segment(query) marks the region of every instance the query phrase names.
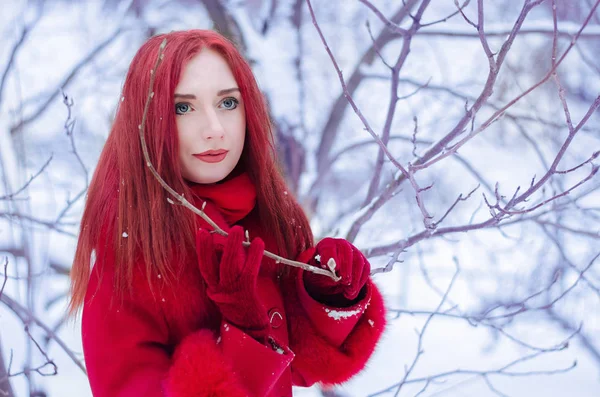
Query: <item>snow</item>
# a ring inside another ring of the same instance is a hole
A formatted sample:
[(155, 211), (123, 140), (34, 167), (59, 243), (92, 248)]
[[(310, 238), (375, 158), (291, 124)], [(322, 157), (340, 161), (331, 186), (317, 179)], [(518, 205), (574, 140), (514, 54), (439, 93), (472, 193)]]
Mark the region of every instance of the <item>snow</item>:
[(275, 351), (279, 354), (282, 355), (286, 352), (280, 347), (277, 347)]
[(349, 318), (353, 316), (356, 316), (364, 312), (364, 308), (360, 307), (358, 308), (354, 310), (338, 310), (326, 308), (324, 309), (326, 313), (327, 311), (328, 316), (338, 321)]

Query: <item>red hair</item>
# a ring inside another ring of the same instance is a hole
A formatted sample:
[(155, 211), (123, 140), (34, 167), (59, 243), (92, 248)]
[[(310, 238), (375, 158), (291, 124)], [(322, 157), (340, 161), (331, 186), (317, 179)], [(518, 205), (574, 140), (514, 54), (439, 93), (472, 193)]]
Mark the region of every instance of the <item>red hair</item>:
[[(138, 127), (141, 122), (152, 70), (162, 41), (167, 39), (163, 60), (156, 72), (153, 90), (154, 94), (145, 122), (145, 138), (152, 163), (164, 180), (177, 192), (183, 192), (185, 197), (192, 197), (192, 193), (182, 176), (178, 156), (178, 141), (174, 108), (174, 91), (186, 63), (204, 48), (210, 48), (220, 53), (230, 66), (241, 93), (246, 113), (246, 141), (239, 165), (246, 170), (257, 189), (257, 209), (263, 226), (274, 233), (280, 254), (292, 258), (313, 244), (313, 237), (305, 214), (297, 202), (284, 193), (287, 189), (285, 181), (279, 170), (268, 111), (251, 69), (232, 42), (216, 32), (208, 30), (188, 30), (154, 36), (144, 43), (134, 57), (128, 71), (112, 128), (101, 154), (88, 190), (71, 275), (71, 299), (69, 305), (69, 314), (74, 315), (83, 304), (91, 270), (90, 257), (104, 235), (109, 237), (104, 242), (115, 254), (115, 289), (119, 295), (131, 288), (135, 259), (142, 258), (146, 268), (146, 276), (152, 288), (151, 275), (157, 271), (168, 284), (173, 282), (177, 264), (186, 263), (191, 252), (195, 253), (196, 216), (183, 206), (168, 204), (168, 194), (150, 172), (143, 157)], [(296, 219), (293, 225), (285, 220)], [(127, 232), (127, 238), (120, 237)]]

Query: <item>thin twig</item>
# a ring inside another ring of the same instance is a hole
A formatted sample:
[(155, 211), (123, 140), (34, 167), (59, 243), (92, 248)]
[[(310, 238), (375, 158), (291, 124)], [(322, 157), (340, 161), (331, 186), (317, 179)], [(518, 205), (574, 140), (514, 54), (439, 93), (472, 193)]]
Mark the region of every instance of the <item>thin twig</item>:
[[(100, 43), (83, 58), (80, 61), (60, 83), (59, 88), (63, 89), (76, 77), (78, 72), (95, 58), (107, 47), (116, 40), (116, 39), (121, 33), (125, 31), (124, 27), (120, 27), (101, 43)], [(11, 134), (21, 129), (35, 120), (43, 114), (49, 107), (61, 90), (57, 89), (52, 91), (53, 93), (49, 95), (44, 102), (27, 117), (22, 119), (19, 123), (11, 127)]]
[(439, 313), (442, 307), (446, 301), (449, 294), (453, 286), (460, 271), (459, 263), (456, 257), (454, 259), (456, 269), (448, 286), (445, 293), (439, 303), (434, 312), (429, 315), (423, 326), (421, 330), (418, 334), (418, 339), (417, 352), (409, 368), (405, 372), (403, 379), (399, 382), (398, 387), (394, 396), (394, 397), (398, 397), (401, 390), (406, 381), (414, 369), (419, 359), (424, 352), (422, 347), (424, 335), (429, 325), (436, 313)]
[(467, 142), (487, 128), (501, 117), (505, 111), (551, 78), (556, 69), (564, 60), (574, 46), (582, 32), (589, 22), (596, 9), (600, 3), (600, 0), (598, 0), (590, 12), (579, 30), (567, 48), (556, 62), (541, 80), (536, 83), (524, 92), (517, 96), (496, 112), (485, 121), (476, 129), (460, 140), (456, 143), (449, 147), (436, 157), (420, 164), (412, 166), (411, 170), (419, 170), (427, 168), (454, 153)]
[(63, 97), (63, 102), (67, 108), (68, 114), (64, 126), (65, 132), (69, 139), (71, 144), (72, 152), (75, 156), (80, 166), (84, 173), (85, 179), (85, 185), (79, 193), (72, 199), (68, 199), (66, 205), (55, 220), (55, 223), (59, 223), (66, 214), (79, 199), (85, 196), (89, 186), (88, 180), (89, 176), (89, 172), (82, 159), (76, 147), (74, 137), (74, 132), (75, 120), (71, 119), (74, 102), (72, 98), (71, 98), (61, 90)]
[(5, 200), (11, 200), (16, 196), (27, 188), (34, 179), (38, 176), (47, 168), (51, 161), (53, 157), (52, 153), (49, 158), (45, 163), (38, 171), (35, 175), (32, 175), (29, 179), (20, 189), (15, 192), (2, 196), (0, 196), (0, 201)]
[(76, 365), (83, 373), (87, 375), (87, 372), (84, 365), (75, 355), (63, 340), (37, 317), (27, 309), (17, 302), (5, 294), (0, 297), (0, 301), (16, 315), (17, 315), (24, 324), (29, 321), (33, 321), (38, 326), (43, 329), (48, 339), (55, 341), (58, 345)]
[[(2, 295), (8, 279), (8, 272), (7, 274), (8, 268), (8, 257), (5, 258), (4, 269), (4, 278), (2, 286), (0, 289), (0, 300), (2, 296)], [(0, 359), (1, 361), (1, 357)]]
[(391, 32), (398, 34), (402, 36), (406, 36), (409, 32), (407, 30), (402, 28), (385, 17), (381, 11), (373, 5), (370, 1), (366, 0), (358, 0), (364, 4), (373, 11), (378, 18), (382, 21)]
[[(354, 101), (345, 83), (342, 72), (316, 20), (316, 17), (310, 0), (306, 0), (308, 5), (312, 21), (329, 56), (337, 73), (340, 82), (346, 99), (362, 122), (368, 132), (378, 144), (381, 150), (391, 162), (410, 182), (416, 193), (415, 197), (419, 208), (423, 215), (423, 221), (426, 228), (431, 230), (431, 221), (432, 217), (427, 210), (423, 199), (421, 193), (431, 187), (422, 188), (419, 186), (414, 176), (401, 164), (396, 160), (387, 147), (386, 136), (390, 134), (384, 132), (383, 140), (373, 130), (363, 114)], [(417, 16), (413, 16), (414, 24), (411, 28), (412, 34), (419, 28), (419, 20), (426, 7), (430, 4), (430, 0), (425, 0), (421, 5)], [(410, 40), (407, 40), (396, 65), (399, 69), (408, 55)], [(366, 206), (371, 201), (370, 197), (377, 183), (377, 172), (372, 181), (370, 191), (372, 192), (367, 197), (363, 206)], [(389, 109), (395, 109), (394, 105), (397, 100), (397, 94), (394, 93)], [(388, 131), (391, 124), (393, 111), (388, 113)], [(393, 69), (393, 76), (397, 75), (397, 70)], [(392, 88), (394, 91), (396, 86), (392, 84)], [(353, 241), (353, 238), (346, 238)], [(410, 33), (407, 37), (411, 37)]]
[[(438, 158), (447, 155), (447, 145), (455, 138), (463, 133), (469, 123), (473, 123), (473, 119), (479, 110), (486, 102), (493, 92), (494, 85), (498, 77), (499, 72), (509, 50), (524, 22), (527, 15), (539, 2), (527, 2), (523, 7), (514, 25), (510, 35), (505, 41), (497, 55), (496, 60), (497, 67), (495, 73), (489, 73), (485, 86), (479, 96), (451, 131), (433, 145), (422, 155), (418, 159), (414, 164), (410, 163), (408, 167), (409, 172), (423, 168), (422, 164), (430, 164)], [(399, 187), (406, 179), (410, 180), (406, 171), (400, 171), (394, 179), (369, 205), (352, 223), (345, 237), (350, 241), (354, 240), (358, 234), (363, 224), (367, 222), (380, 208), (394, 196)], [(428, 237), (438, 232), (437, 229), (427, 229)], [(473, 129), (469, 135), (473, 134), (476, 131)]]

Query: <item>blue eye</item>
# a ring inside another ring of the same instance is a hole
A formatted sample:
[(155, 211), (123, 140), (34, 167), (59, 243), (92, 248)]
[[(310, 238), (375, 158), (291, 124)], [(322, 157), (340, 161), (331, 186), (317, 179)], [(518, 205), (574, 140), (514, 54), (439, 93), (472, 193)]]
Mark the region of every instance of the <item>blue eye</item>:
[(186, 113), (190, 110), (191, 110), (191, 106), (187, 103), (176, 103), (175, 106), (176, 114), (181, 115), (185, 114)]
[(227, 97), (229, 98), (224, 99), (222, 103), (222, 105), (225, 105), (225, 109), (228, 110), (232, 110), (238, 107), (239, 102), (236, 98), (232, 97)]

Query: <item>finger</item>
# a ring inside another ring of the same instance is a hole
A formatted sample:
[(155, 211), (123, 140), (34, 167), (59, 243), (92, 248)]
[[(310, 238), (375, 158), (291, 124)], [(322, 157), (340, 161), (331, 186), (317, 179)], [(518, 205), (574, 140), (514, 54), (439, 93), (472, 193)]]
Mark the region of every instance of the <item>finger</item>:
[(250, 246), (247, 251), (244, 271), (247, 276), (253, 281), (257, 279), (262, 261), (265, 247), (264, 242), (261, 238), (257, 237), (258, 238), (253, 239)]
[(216, 233), (212, 233), (213, 239), (214, 248), (217, 252), (222, 253), (227, 242), (227, 237), (224, 236), (215, 232)]
[(370, 263), (366, 257), (361, 253), (360, 254), (361, 260), (363, 261), (362, 270), (362, 271), (359, 277), (361, 287), (365, 285), (367, 282), (371, 272), (371, 267)]
[(239, 226), (234, 226), (230, 231), (224, 249), (220, 267), (220, 282), (225, 285), (229, 285), (238, 278), (244, 265), (245, 257), (244, 247), (242, 245), (244, 238), (244, 234), (243, 229)]
[(314, 247), (310, 247), (298, 255), (298, 256), (295, 260), (299, 262), (306, 263), (314, 266), (315, 264), (314, 257), (316, 253), (316, 248)]
[(360, 292), (366, 283), (370, 273), (370, 265), (366, 258), (357, 248), (353, 246), (353, 257), (352, 282), (350, 288), (346, 291), (345, 296), (349, 299), (353, 300), (357, 298)]
[(352, 280), (352, 245), (344, 239), (334, 238), (325, 238), (317, 245), (317, 249), (321, 255), (321, 262), (324, 264), (328, 263), (329, 259), (333, 258), (335, 262), (335, 274), (340, 277), (340, 279), (337, 284), (346, 286), (350, 284)]
[(320, 256), (320, 266), (323, 268), (327, 268), (326, 264), (328, 263), (329, 259), (333, 258), (336, 262), (336, 267), (337, 265), (338, 259), (337, 244), (335, 239), (327, 237), (320, 241), (316, 246), (316, 254)]
[(338, 266), (338, 275), (343, 279), (339, 281), (345, 285), (349, 285), (352, 283), (353, 275), (354, 260), (353, 255), (353, 246), (347, 241), (343, 239), (337, 239), (338, 246), (337, 251), (339, 261)]
[(214, 246), (211, 234), (205, 229), (199, 229), (196, 234), (196, 250), (198, 257), (198, 264), (201, 273), (206, 282), (210, 285), (215, 285), (219, 283), (217, 269), (218, 263), (216, 259)]
[(360, 284), (361, 282), (361, 277), (363, 272), (363, 268), (365, 265), (364, 257), (360, 250), (350, 243), (347, 243), (350, 245), (352, 252), (352, 266), (350, 270), (351, 273), (350, 282)]
[(360, 279), (360, 274), (355, 274), (362, 271), (362, 261), (359, 256), (357, 259), (356, 256), (353, 260), (353, 272), (351, 279), (348, 284), (344, 292), (345, 297), (350, 300), (355, 300), (360, 292), (363, 285)]

